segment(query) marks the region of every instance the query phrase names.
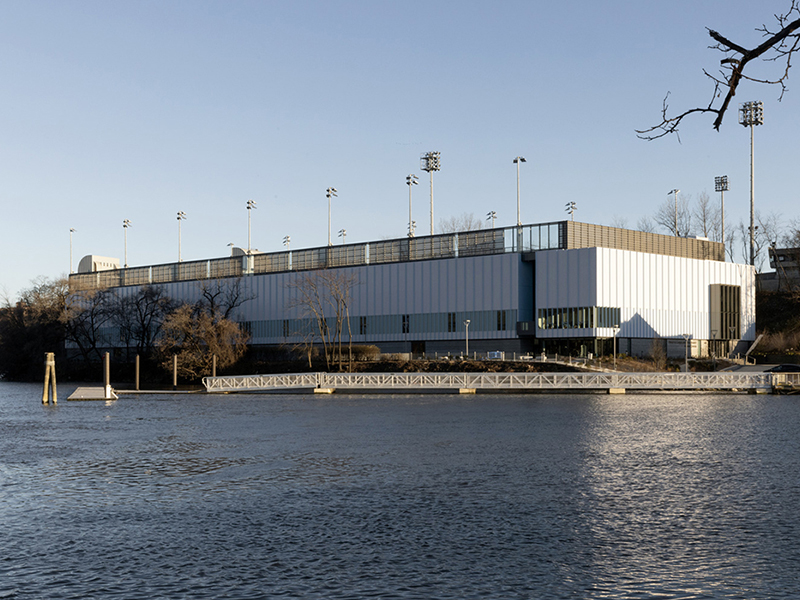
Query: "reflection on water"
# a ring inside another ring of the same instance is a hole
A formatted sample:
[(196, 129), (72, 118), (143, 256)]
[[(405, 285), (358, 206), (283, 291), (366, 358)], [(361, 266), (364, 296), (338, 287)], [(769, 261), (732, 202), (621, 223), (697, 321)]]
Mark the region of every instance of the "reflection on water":
[(331, 396), (126, 397), (115, 403), (83, 402), (41, 407), (39, 387), (0, 383), (0, 598), (265, 598), (793, 598), (799, 588), (800, 530), (795, 514), (800, 498), (799, 404), (792, 397), (698, 396)]

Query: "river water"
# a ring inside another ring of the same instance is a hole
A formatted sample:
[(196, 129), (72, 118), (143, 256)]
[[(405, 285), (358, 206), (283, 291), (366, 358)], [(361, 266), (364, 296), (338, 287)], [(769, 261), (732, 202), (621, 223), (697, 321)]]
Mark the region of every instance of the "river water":
[(57, 407), (42, 407), (40, 386), (0, 382), (0, 598), (422, 598), (796, 598), (800, 596), (800, 397), (737, 395), (477, 395), (332, 395), (192, 395), (126, 396), (115, 402), (60, 402)]

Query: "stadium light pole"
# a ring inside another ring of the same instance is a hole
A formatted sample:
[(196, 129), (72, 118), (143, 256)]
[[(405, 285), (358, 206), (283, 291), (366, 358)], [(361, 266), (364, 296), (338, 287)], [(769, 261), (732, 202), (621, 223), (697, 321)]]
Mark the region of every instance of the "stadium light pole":
[(434, 215), (433, 192), (433, 171), (440, 171), (441, 163), (440, 156), (440, 152), (436, 151), (432, 151), (423, 154), (420, 160), (420, 166), (421, 170), (429, 172), (430, 178), (430, 235), (434, 236)]
[(521, 213), (520, 190), (520, 163), (526, 163), (526, 158), (519, 156), (512, 160), (517, 166), (516, 171), (517, 169), (517, 226), (521, 226)]
[(247, 200), (248, 222), (248, 255), (252, 254), (251, 253), (251, 209), (257, 209), (256, 202), (251, 199)]
[(678, 207), (677, 194), (681, 191), (678, 189), (674, 189), (667, 193), (670, 195), (674, 195), (674, 232), (676, 237), (679, 237), (678, 226)]
[(715, 191), (720, 192), (721, 196), (721, 241), (724, 251), (725, 235), (725, 224), (724, 201), (724, 192), (729, 190), (728, 177), (726, 176), (721, 176), (715, 177)]
[(331, 197), (337, 197), (337, 191), (334, 187), (329, 187), (326, 191), (326, 196), (328, 200), (328, 247), (332, 246), (331, 235)]
[(342, 228), (338, 233), (338, 236), (342, 238), (342, 245), (345, 245), (346, 241), (346, 237), (347, 233), (346, 229)]
[(755, 221), (754, 198), (754, 126), (763, 124), (763, 102), (759, 101), (751, 101), (740, 104), (739, 113), (739, 123), (746, 127), (750, 126), (750, 225), (749, 231), (750, 239), (750, 265), (754, 267), (755, 261)]
[(177, 211), (178, 229), (178, 251), (179, 249), (178, 258), (178, 262), (182, 262), (181, 249), (181, 222), (187, 218), (186, 212), (182, 211)]
[(76, 230), (75, 228), (70, 228), (69, 232), (70, 234), (70, 274), (74, 273), (73, 266), (73, 233), (77, 231)]
[(495, 211), (491, 211), (487, 213), (487, 220), (491, 220), (492, 224), (492, 229), (496, 228), (495, 227), (496, 213)]
[(571, 216), (571, 220), (574, 221), (574, 213), (577, 209), (577, 205), (575, 201), (571, 201), (565, 204), (566, 207), (565, 210)]
[(283, 239), (283, 243), (286, 247), (288, 252), (290, 250), (290, 246), (291, 238), (289, 235), (286, 235)]
[(414, 222), (412, 216), (412, 185), (418, 185), (418, 177), (414, 174), (409, 174), (406, 178), (406, 182), (408, 186), (409, 190), (409, 213), (408, 236), (409, 238), (414, 237)]
[(127, 230), (131, 225), (131, 221), (128, 219), (124, 219), (123, 223), (124, 233), (124, 268), (128, 268), (127, 253)]

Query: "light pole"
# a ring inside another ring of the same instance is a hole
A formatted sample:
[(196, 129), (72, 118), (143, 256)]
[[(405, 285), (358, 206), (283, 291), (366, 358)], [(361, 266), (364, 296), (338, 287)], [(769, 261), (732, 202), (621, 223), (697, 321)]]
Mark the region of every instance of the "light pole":
[(713, 364), (712, 370), (716, 371), (716, 338), (717, 332), (716, 328), (711, 330), (712, 340), (712, 366)]
[(187, 219), (187, 214), (183, 211), (177, 211), (178, 229), (178, 251), (179, 249), (178, 258), (178, 262), (182, 262), (181, 249), (181, 221)]
[(574, 221), (574, 213), (577, 209), (577, 205), (575, 201), (571, 201), (565, 204), (566, 207), (565, 210), (571, 216), (571, 220)]
[(465, 349), (465, 353), (468, 359), (469, 349), (469, 326), (471, 321), (468, 319), (464, 321), (465, 329), (466, 333), (465, 340), (466, 345)]
[(496, 228), (495, 227), (496, 213), (495, 211), (491, 211), (487, 213), (487, 220), (491, 220), (492, 224), (492, 229)]
[(69, 233), (70, 231), (70, 273), (74, 273), (73, 266), (73, 233), (77, 231), (76, 230), (75, 228), (70, 228)]
[(256, 202), (251, 199), (247, 201), (248, 221), (248, 255), (252, 254), (251, 253), (251, 210), (257, 208)]
[(521, 226), (521, 215), (520, 192), (520, 163), (526, 162), (525, 157), (517, 156), (512, 162), (517, 165), (516, 171), (517, 169), (517, 226)]
[(680, 334), (683, 336), (685, 340), (685, 367), (684, 372), (688, 373), (689, 372), (688, 367), (688, 341), (692, 335), (688, 334)]
[(728, 177), (726, 176), (721, 176), (715, 177), (715, 191), (720, 192), (721, 196), (721, 241), (724, 251), (725, 235), (725, 225), (724, 202), (724, 192), (728, 190)]
[(614, 357), (614, 369), (616, 372), (617, 350), (617, 336), (619, 329), (618, 327), (614, 327), (614, 345), (613, 349)]
[(674, 232), (676, 237), (679, 237), (678, 226), (678, 207), (677, 194), (681, 191), (678, 189), (674, 189), (667, 193), (670, 195), (674, 195)]
[(337, 197), (337, 191), (334, 187), (329, 187), (326, 191), (326, 196), (328, 200), (328, 247), (332, 246), (331, 237), (331, 197)]
[(290, 246), (291, 238), (289, 235), (286, 235), (283, 239), (283, 243), (286, 247), (288, 252), (290, 250)]
[(436, 151), (424, 153), (420, 160), (420, 166), (421, 170), (429, 172), (430, 178), (430, 235), (434, 236), (434, 215), (433, 192), (433, 171), (440, 171), (441, 164), (440, 157), (440, 152)]
[(346, 229), (342, 228), (338, 233), (338, 236), (342, 238), (342, 245), (345, 245), (347, 232), (346, 233)]
[(127, 230), (131, 225), (131, 221), (128, 219), (124, 219), (123, 223), (124, 233), (124, 268), (128, 268), (127, 255)]
[(750, 167), (750, 226), (749, 230), (750, 238), (750, 265), (754, 267), (755, 261), (755, 221), (754, 198), (754, 125), (763, 125), (763, 103), (760, 101), (751, 101), (740, 104), (739, 115), (739, 123), (746, 127), (750, 127), (751, 154)]
[(409, 190), (409, 213), (408, 236), (409, 238), (414, 237), (414, 222), (412, 218), (412, 185), (418, 185), (418, 178), (415, 174), (411, 174), (406, 177), (406, 182), (408, 186)]

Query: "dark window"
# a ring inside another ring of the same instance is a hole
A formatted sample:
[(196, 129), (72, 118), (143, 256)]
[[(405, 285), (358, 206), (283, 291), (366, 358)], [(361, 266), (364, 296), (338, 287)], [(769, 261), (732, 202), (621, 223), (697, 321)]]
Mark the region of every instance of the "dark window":
[(402, 315), (402, 333), (406, 334), (409, 333), (410, 329), (410, 315)]

